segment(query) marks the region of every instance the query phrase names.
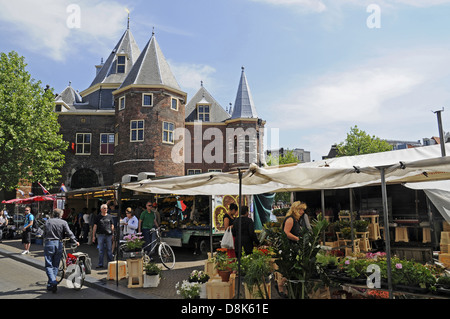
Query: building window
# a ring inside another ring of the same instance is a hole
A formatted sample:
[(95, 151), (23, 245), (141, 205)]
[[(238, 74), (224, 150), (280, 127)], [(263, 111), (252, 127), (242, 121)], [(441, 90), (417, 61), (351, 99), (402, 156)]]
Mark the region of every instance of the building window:
[(76, 154), (79, 155), (90, 155), (91, 151), (91, 133), (76, 133)]
[(198, 120), (206, 122), (209, 122), (210, 120), (210, 106), (208, 105), (199, 105), (198, 108)]
[(119, 110), (123, 110), (125, 107), (125, 96), (121, 97), (119, 99)]
[(114, 133), (101, 133), (100, 136), (100, 154), (103, 155), (113, 155), (114, 153), (115, 138)]
[(171, 108), (172, 110), (176, 110), (177, 112), (178, 108), (178, 99), (174, 98), (172, 98), (171, 101)]
[(144, 121), (142, 120), (132, 120), (130, 124), (130, 141), (132, 142), (136, 142), (143, 141), (144, 139)]
[(208, 172), (222, 172), (222, 169), (208, 169)]
[(142, 96), (142, 106), (146, 106), (149, 107), (153, 106), (153, 94), (143, 93)]
[(174, 124), (169, 122), (163, 122), (163, 142), (165, 143), (169, 143), (173, 144), (174, 142), (173, 133), (174, 135)]
[(126, 57), (123, 55), (121, 55), (117, 57), (117, 73), (125, 73), (126, 61)]
[(188, 169), (187, 171), (187, 175), (191, 175), (202, 174), (202, 170), (200, 169)]

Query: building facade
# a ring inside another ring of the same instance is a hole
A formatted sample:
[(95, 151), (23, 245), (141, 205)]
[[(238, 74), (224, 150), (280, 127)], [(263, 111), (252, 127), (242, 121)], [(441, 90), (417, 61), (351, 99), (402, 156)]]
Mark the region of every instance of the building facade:
[(197, 93), (188, 102), (187, 94), (181, 89), (168, 64), (154, 34), (144, 48), (140, 50), (128, 27), (107, 59), (96, 67), (96, 75), (89, 88), (81, 92), (76, 91), (70, 84), (55, 98), (55, 111), (59, 113), (60, 132), (70, 145), (66, 155), (66, 162), (61, 171), (62, 181), (69, 190), (109, 185), (126, 180), (125, 176), (136, 176), (144, 171), (158, 178), (220, 171), (225, 172), (254, 163), (261, 165), (264, 160), (263, 154), (264, 120), (258, 117), (245, 73), (242, 69), (233, 110), (225, 110), (201, 84)]

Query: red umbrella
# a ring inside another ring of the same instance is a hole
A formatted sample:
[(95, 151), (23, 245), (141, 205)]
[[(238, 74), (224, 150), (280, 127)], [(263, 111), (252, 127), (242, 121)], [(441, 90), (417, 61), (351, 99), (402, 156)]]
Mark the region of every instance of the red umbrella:
[(45, 195), (38, 195), (40, 196), (36, 196), (27, 198), (20, 199), (3, 200), (2, 203), (7, 204), (26, 204), (34, 202), (43, 201), (53, 201), (57, 199), (53, 196)]

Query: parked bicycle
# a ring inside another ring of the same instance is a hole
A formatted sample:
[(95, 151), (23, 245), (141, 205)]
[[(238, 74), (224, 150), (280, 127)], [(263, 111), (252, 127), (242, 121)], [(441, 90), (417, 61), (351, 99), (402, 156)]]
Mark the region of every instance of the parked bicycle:
[(56, 278), (59, 284), (67, 275), (67, 283), (68, 287), (76, 290), (80, 290), (83, 286), (87, 270), (87, 263), (88, 255), (84, 253), (80, 252), (75, 252), (77, 246), (74, 244), (69, 248), (73, 250), (72, 254), (67, 253), (65, 245), (70, 239), (66, 237), (63, 241), (63, 251), (59, 266)]
[[(142, 248), (144, 252), (143, 258), (145, 263), (151, 262), (151, 256), (156, 250), (162, 264), (168, 269), (172, 269), (175, 264), (175, 255), (171, 247), (165, 242), (161, 241), (161, 226), (156, 229), (152, 229), (151, 232), (156, 232), (156, 239), (147, 245)], [(126, 244), (120, 246), (121, 255), (123, 256), (123, 252), (125, 251)], [(153, 245), (153, 248), (149, 251), (147, 251), (146, 248)]]

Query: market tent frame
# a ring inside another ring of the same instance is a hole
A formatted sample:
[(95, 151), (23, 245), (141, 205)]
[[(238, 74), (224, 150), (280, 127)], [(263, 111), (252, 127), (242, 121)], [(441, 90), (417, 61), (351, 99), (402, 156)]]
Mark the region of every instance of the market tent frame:
[[(424, 147), (370, 154), (336, 158), (284, 167), (279, 166), (261, 168), (252, 163), (248, 170), (228, 173), (208, 173), (190, 176), (177, 177), (160, 180), (146, 180), (126, 184), (122, 187), (141, 192), (187, 195), (258, 194), (273, 192), (297, 191), (351, 188), (375, 185), (381, 185), (383, 206), (384, 224), (388, 224), (388, 210), (386, 184), (412, 183), (425, 182), (450, 179), (450, 157), (442, 155), (441, 145), (433, 145)], [(391, 264), (389, 232), (386, 232), (385, 239), (387, 258), (387, 264)], [(391, 267), (387, 267), (389, 297), (393, 297)], [(446, 149), (450, 148), (445, 144)]]

